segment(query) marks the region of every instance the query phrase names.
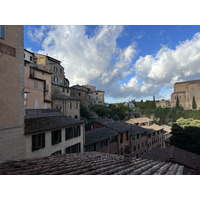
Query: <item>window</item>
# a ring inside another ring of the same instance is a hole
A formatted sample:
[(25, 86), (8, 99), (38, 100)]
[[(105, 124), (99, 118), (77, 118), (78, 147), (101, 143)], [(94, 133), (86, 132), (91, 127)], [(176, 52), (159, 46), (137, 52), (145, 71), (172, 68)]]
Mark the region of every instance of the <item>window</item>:
[(37, 90), (38, 90), (38, 82), (36, 81), (34, 81), (34, 89)]
[(110, 143), (112, 143), (116, 142), (116, 136), (110, 138)]
[(32, 61), (32, 56), (30, 56), (30, 61)]
[(78, 95), (81, 96), (81, 93), (79, 91)]
[(138, 143), (138, 149), (140, 149), (140, 145)]
[(136, 151), (136, 146), (134, 146), (134, 151)]
[(130, 137), (132, 138), (132, 141), (135, 140), (135, 136)]
[(60, 69), (60, 73), (62, 73), (62, 69)]
[(123, 143), (123, 133), (121, 133), (120, 136), (120, 143)]
[(34, 109), (38, 109), (38, 100), (34, 100)]
[(144, 145), (142, 141), (142, 143), (142, 148)]
[(128, 130), (126, 133), (126, 140), (128, 140)]
[(44, 75), (44, 72), (42, 72), (42, 75)]
[(77, 153), (81, 152), (81, 143), (77, 143), (77, 144), (70, 146), (65, 149), (65, 153), (67, 154), (72, 153)]
[(0, 39), (4, 39), (5, 41), (5, 25), (0, 25)]
[(58, 68), (56, 67), (54, 67), (54, 72), (57, 72), (58, 70)]
[(98, 93), (95, 94), (98, 95)]
[(69, 89), (67, 87), (67, 93), (69, 93)]
[(101, 148), (105, 147), (106, 145), (107, 147), (108, 142), (107, 138), (106, 140), (101, 141)]
[(62, 151), (60, 150), (58, 151), (57, 151), (51, 154), (52, 155), (57, 155), (62, 154)]
[(65, 92), (65, 88), (62, 88), (62, 92)]
[(24, 54), (24, 59), (25, 57), (25, 52)]
[(63, 79), (60, 79), (60, 84), (63, 84)]
[(81, 135), (80, 128), (80, 126), (75, 126), (77, 127), (73, 127), (67, 128), (65, 130), (65, 140), (68, 140), (73, 138), (78, 137)]
[(96, 97), (96, 100), (98, 100), (98, 97)]
[(55, 76), (54, 78), (54, 82), (58, 82), (58, 77)]
[(137, 134), (136, 137), (136, 139), (139, 139), (139, 134)]
[(72, 103), (70, 101), (70, 109), (72, 109)]
[(76, 109), (78, 109), (78, 103), (76, 101)]
[(52, 145), (56, 144), (61, 142), (61, 130), (55, 130), (57, 131), (52, 131), (51, 135), (52, 137)]
[(44, 109), (47, 109), (47, 103), (44, 103)]
[(45, 133), (40, 133), (42, 134), (32, 135), (32, 151), (34, 151), (45, 147)]

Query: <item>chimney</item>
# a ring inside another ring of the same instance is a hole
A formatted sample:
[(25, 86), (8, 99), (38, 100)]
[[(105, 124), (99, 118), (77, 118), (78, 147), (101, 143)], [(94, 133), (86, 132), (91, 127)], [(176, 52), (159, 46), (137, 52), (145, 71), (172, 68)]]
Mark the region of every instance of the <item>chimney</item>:
[(131, 150), (129, 145), (126, 145), (123, 151), (124, 155), (124, 162), (131, 162)]

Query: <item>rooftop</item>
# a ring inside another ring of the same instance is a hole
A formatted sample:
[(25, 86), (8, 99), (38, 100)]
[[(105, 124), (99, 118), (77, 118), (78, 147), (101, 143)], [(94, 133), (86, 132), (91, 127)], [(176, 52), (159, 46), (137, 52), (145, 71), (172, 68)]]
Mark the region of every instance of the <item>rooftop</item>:
[(200, 83), (200, 80), (188, 80), (190, 81), (177, 82), (174, 84), (179, 84), (186, 83), (191, 84), (196, 83)]
[(59, 115), (57, 116), (41, 117), (25, 119), (25, 134), (30, 134), (44, 131), (60, 129), (63, 128), (76, 125), (84, 124), (84, 121), (80, 120), (65, 116)]
[(165, 175), (181, 175), (183, 171), (183, 166), (176, 164), (162, 162), (150, 160), (142, 159), (134, 159), (129, 162), (125, 162), (123, 156), (112, 154), (97, 152), (87, 152), (83, 153), (79, 153), (58, 155), (40, 158), (34, 158), (23, 160), (15, 161), (11, 161), (3, 163), (0, 163), (0, 175), (21, 175), (25, 174), (30, 175)]
[(121, 133), (122, 132), (131, 130), (130, 129), (130, 128), (127, 123), (126, 123), (122, 121), (117, 121), (110, 119), (100, 119), (95, 121), (103, 125), (104, 126), (108, 127), (116, 131)]
[(199, 166), (200, 168), (200, 155), (192, 153), (182, 149), (176, 148), (178, 147), (170, 146), (172, 147), (156, 149), (145, 153), (143, 157), (144, 159), (157, 160), (155, 161), (166, 162), (170, 162), (177, 163), (184, 166), (184, 167), (196, 170)]
[(94, 129), (90, 131), (86, 131), (85, 134), (85, 145), (95, 144), (96, 143), (109, 138), (112, 137), (119, 135), (117, 134), (119, 133), (109, 128), (104, 127), (102, 128)]
[(144, 117), (140, 117), (142, 118), (134, 118), (127, 121), (127, 123), (135, 124), (136, 123), (144, 123), (153, 121), (153, 119)]

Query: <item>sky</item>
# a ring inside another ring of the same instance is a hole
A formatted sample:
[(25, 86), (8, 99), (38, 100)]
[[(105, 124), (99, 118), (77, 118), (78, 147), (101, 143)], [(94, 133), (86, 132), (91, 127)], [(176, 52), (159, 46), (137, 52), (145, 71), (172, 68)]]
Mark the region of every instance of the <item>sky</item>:
[(99, 26), (93, 25), (43, 25), (39, 26), (31, 25), (24, 25), (24, 48), (31, 51), (48, 55), (61, 61), (61, 65), (65, 68), (65, 76), (70, 80), (70, 86), (77, 84), (83, 85), (88, 84), (96, 86), (98, 90), (105, 90), (105, 102), (112, 103), (130, 101), (134, 99), (138, 101), (142, 100), (152, 100), (154, 95), (156, 100), (165, 99), (169, 99), (173, 90), (173, 86), (175, 82), (199, 79), (200, 71), (200, 26), (196, 25), (103, 25)]

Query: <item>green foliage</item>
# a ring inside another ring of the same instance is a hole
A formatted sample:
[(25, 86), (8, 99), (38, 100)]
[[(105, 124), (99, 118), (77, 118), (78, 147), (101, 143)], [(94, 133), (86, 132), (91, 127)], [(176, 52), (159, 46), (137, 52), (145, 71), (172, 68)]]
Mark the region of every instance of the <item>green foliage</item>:
[(146, 100), (144, 103), (142, 99), (141, 101), (137, 106), (138, 108), (143, 109), (153, 109), (157, 106), (155, 106), (155, 102), (153, 101)]
[(90, 120), (90, 114), (86, 107), (81, 106), (80, 109), (80, 113), (81, 117), (86, 118), (88, 120)]
[(111, 104), (109, 108), (104, 106), (96, 105), (92, 107), (92, 110), (97, 113), (100, 117), (105, 118), (105, 117), (110, 118), (114, 118), (112, 119), (119, 120), (128, 119), (129, 117), (130, 110), (129, 110), (128, 106), (126, 106), (122, 103), (115, 105)]
[(192, 108), (192, 109), (196, 109), (197, 107), (196, 100), (195, 102), (195, 97), (193, 95)]
[(200, 120), (189, 118), (188, 119), (180, 118), (173, 124), (172, 129), (172, 135), (170, 139), (171, 146), (172, 145), (173, 145), (179, 148), (184, 149), (191, 152), (195, 153), (200, 154)]

